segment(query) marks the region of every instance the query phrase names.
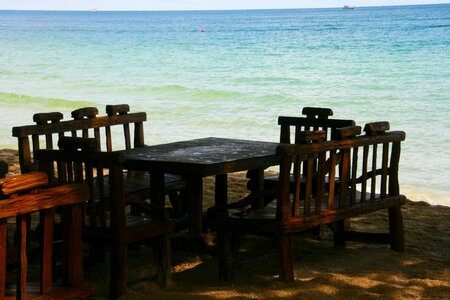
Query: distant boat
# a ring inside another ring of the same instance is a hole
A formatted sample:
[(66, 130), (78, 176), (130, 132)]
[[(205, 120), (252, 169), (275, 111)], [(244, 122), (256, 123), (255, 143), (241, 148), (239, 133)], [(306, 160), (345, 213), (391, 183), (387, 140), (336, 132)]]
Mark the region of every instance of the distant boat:
[(345, 5), (344, 4), (343, 9), (355, 9), (355, 6), (351, 5)]
[(97, 12), (97, 9), (95, 8), (93, 8), (89, 11), (93, 12)]

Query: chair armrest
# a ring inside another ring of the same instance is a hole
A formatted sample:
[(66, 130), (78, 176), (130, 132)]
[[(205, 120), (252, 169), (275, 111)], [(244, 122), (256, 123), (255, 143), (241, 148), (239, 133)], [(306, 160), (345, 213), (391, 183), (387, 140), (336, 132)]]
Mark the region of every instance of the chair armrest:
[(8, 196), (13, 194), (27, 192), (34, 189), (46, 186), (48, 185), (48, 175), (44, 172), (34, 172), (30, 173), (22, 174), (11, 177), (5, 178), (0, 180), (0, 196)]

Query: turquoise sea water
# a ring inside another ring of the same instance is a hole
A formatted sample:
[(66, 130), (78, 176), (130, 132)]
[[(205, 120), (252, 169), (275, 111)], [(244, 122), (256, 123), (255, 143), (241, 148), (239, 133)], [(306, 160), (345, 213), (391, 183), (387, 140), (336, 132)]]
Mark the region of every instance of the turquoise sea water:
[(0, 11), (0, 148), (16, 148), (16, 142), (11, 136), (11, 126), (31, 124), (33, 112), (60, 111), (69, 119), (71, 110), (84, 106), (97, 106), (103, 112), (105, 104), (129, 103), (133, 111), (145, 111), (148, 115), (145, 133), (148, 145), (198, 137), (213, 136), (278, 141), (277, 115), (300, 115), (303, 106), (331, 107), (338, 118), (353, 118), (360, 126), (372, 121), (389, 120), (393, 130), (406, 130), (407, 138), (402, 150), (401, 169), (401, 191), (413, 200), (424, 200), (434, 204), (450, 205), (449, 189), (450, 175), (450, 5), (415, 6), (363, 8), (353, 10), (331, 9), (235, 11), (144, 12), (67, 12)]

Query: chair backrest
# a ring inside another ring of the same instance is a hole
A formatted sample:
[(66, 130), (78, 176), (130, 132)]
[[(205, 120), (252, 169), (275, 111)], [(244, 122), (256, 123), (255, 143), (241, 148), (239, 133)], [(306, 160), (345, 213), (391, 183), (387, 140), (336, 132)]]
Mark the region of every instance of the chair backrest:
[[(367, 134), (355, 137), (355, 133), (360, 132), (360, 126), (344, 128), (337, 131), (340, 139), (318, 143), (285, 145), (280, 145), (277, 150), (282, 157), (280, 168), (277, 218), (283, 222), (287, 222), (293, 217), (309, 217), (313, 215), (332, 215), (334, 210), (358, 206), (364, 209), (364, 203), (371, 203), (399, 195), (398, 169), (400, 154), (400, 142), (405, 139), (405, 133), (400, 131), (388, 132), (390, 123), (384, 122), (366, 124), (364, 130)], [(294, 186), (293, 199), (290, 198), (290, 169), (293, 161), (295, 161), (294, 172)], [(316, 162), (318, 166), (317, 172), (311, 172)], [(335, 174), (340, 169), (339, 179), (337, 182)], [(338, 153), (342, 154), (338, 161)], [(301, 185), (302, 177), (305, 184)], [(301, 191), (302, 186), (306, 191)]]
[[(36, 124), (32, 125), (13, 127), (12, 131), (12, 135), (18, 139), (19, 161), (22, 173), (26, 173), (37, 169), (37, 163), (33, 155), (40, 149), (54, 149), (58, 139), (64, 136), (76, 136), (96, 138), (99, 150), (111, 151), (116, 150), (128, 149), (132, 147), (139, 147), (144, 145), (144, 139), (143, 122), (147, 120), (145, 112), (129, 113), (129, 105), (124, 104), (122, 105), (108, 105), (106, 109), (108, 115), (99, 117), (97, 108), (93, 107), (87, 107), (75, 110), (72, 113), (73, 120), (62, 121), (62, 114), (57, 112), (49, 113), (39, 113), (34, 115), (33, 118)], [(117, 133), (117, 141), (120, 141), (119, 135), (123, 136), (124, 143), (112, 146), (116, 136), (111, 128), (120, 128)], [(134, 125), (134, 130), (130, 130), (130, 125)], [(131, 133), (135, 134), (133, 139)], [(30, 138), (32, 142), (30, 145)]]
[[(8, 245), (8, 228), (14, 224), (16, 232), (14, 245), (17, 249), (16, 299), (26, 299), (29, 292), (27, 284), (28, 263), (27, 258), (27, 252), (30, 248), (27, 227), (28, 214), (39, 211), (40, 217), (41, 231), (39, 244), (41, 248), (39, 279), (39, 290), (32, 290), (40, 295), (54, 294), (52, 300), (57, 297), (64, 298), (70, 295), (78, 299), (88, 298), (92, 290), (83, 286), (83, 271), (81, 241), (81, 204), (88, 198), (89, 192), (87, 186), (78, 184), (62, 185), (54, 188), (40, 189), (48, 184), (48, 179), (46, 174), (42, 172), (36, 172), (20, 175), (0, 180), (0, 207), (0, 298), (4, 299), (7, 292), (6, 285), (6, 261)], [(62, 211), (63, 230), (64, 270), (64, 284), (66, 288), (58, 291), (65, 294), (58, 294), (53, 287), (53, 266), (57, 264), (53, 263), (53, 236), (54, 210), (58, 206)], [(16, 217), (16, 223), (8, 222), (7, 218)]]
[(346, 127), (355, 125), (354, 120), (342, 119), (331, 119), (328, 117), (333, 115), (332, 109), (326, 108), (306, 107), (301, 111), (307, 117), (299, 117), (279, 116), (278, 121), (278, 125), (280, 125), (280, 143), (300, 143), (301, 135), (300, 137), (302, 131), (311, 131), (324, 130), (326, 133), (326, 140), (336, 139), (336, 133), (338, 128)]
[(86, 227), (97, 228), (107, 231), (111, 230), (118, 234), (126, 229), (126, 198), (123, 179), (123, 162), (124, 160), (122, 152), (102, 152), (98, 151), (97, 142), (96, 138), (80, 138), (64, 137), (59, 140), (58, 145), (61, 150), (41, 150), (36, 153), (37, 158), (39, 161), (39, 169), (49, 174), (49, 179), (58, 184), (62, 184), (76, 182), (82, 182), (87, 184), (90, 189), (90, 196), (85, 205), (84, 218), (84, 224)]

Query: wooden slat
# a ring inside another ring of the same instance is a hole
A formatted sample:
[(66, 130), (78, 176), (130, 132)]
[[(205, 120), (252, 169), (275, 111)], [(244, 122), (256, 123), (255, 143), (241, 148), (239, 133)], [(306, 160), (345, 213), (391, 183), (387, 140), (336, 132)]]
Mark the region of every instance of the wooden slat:
[(29, 139), (28, 135), (23, 135), (25, 136), (18, 137), (18, 145), (19, 159), (19, 163), (23, 174), (29, 171), (27, 167), (31, 164), (32, 161), (31, 156), (31, 151)]
[(135, 122), (134, 124), (135, 128), (134, 137), (134, 147), (142, 147), (145, 145), (144, 138), (144, 129), (143, 122)]
[(363, 149), (363, 158), (362, 171), (362, 175), (361, 194), (362, 194), (361, 201), (362, 202), (366, 201), (367, 183), (367, 178), (368, 164), (369, 146), (364, 146)]
[(298, 216), (300, 212), (301, 189), (301, 177), (302, 175), (300, 174), (301, 170), (302, 161), (300, 157), (296, 155), (296, 161), (293, 165), (294, 187), (293, 195), (292, 216)]
[(315, 127), (338, 128), (355, 125), (355, 122), (353, 120), (331, 119), (327, 119), (325, 124), (323, 119), (312, 119), (300, 117), (296, 117), (280, 116), (278, 119), (278, 125), (284, 125), (297, 126), (295, 125), (304, 126), (308, 126), (312, 128)]
[(312, 194), (313, 180), (313, 172), (314, 156), (311, 154), (309, 154), (307, 160), (306, 182), (305, 190), (304, 211), (304, 215), (309, 215), (311, 211)]
[[(87, 186), (80, 184), (72, 184), (68, 185), (65, 185), (43, 190), (41, 193), (32, 195), (28, 194), (19, 196), (14, 198), (6, 199), (2, 200), (1, 203), (2, 208), (0, 211), (0, 218), (6, 218), (15, 216), (21, 214), (47, 209), (55, 206), (56, 205), (67, 205), (82, 201), (79, 199), (84, 199), (88, 197), (89, 193)], [(60, 197), (61, 194), (66, 196)]]
[(40, 214), (41, 228), (42, 228), (40, 241), (41, 239), (41, 272), (40, 293), (45, 294), (50, 293), (52, 289), (53, 273), (53, 234), (54, 212), (54, 207), (49, 209), (43, 210)]
[[(318, 163), (318, 167), (317, 178), (316, 182), (317, 188), (315, 194), (316, 199), (323, 199), (325, 194), (325, 179), (327, 171), (326, 170), (326, 164), (327, 166), (326, 158), (326, 154), (325, 152), (321, 152), (320, 154), (319, 152)], [(317, 213), (321, 211), (322, 207), (322, 201), (315, 201), (315, 212)]]
[(138, 112), (125, 115), (105, 116), (97, 117), (93, 119), (70, 120), (57, 123), (45, 124), (37, 126), (35, 125), (29, 125), (17, 127), (13, 127), (12, 132), (14, 137), (25, 137), (34, 134), (45, 134), (65, 132), (69, 132), (73, 130), (79, 130), (109, 126), (121, 125), (129, 123), (143, 122), (146, 121), (146, 113), (142, 112)]
[(34, 173), (29, 173), (11, 177), (0, 179), (0, 195), (7, 196), (16, 193), (20, 191), (29, 191), (29, 190), (45, 186), (48, 184), (48, 178), (46, 173), (42, 172), (32, 172)]
[(330, 159), (329, 186), (328, 205), (328, 209), (334, 208), (335, 207), (334, 203), (335, 189), (335, 184), (337, 159), (337, 154), (336, 150), (331, 150), (330, 153)]
[(97, 148), (100, 152), (101, 148), (102, 138), (100, 132), (100, 128), (96, 128), (92, 129), (94, 130), (94, 137), (97, 142), (97, 145), (96, 150)]
[(356, 181), (358, 174), (357, 175), (358, 163), (358, 153), (359, 147), (354, 147), (352, 153), (352, 161), (351, 165), (352, 169), (351, 174), (351, 184), (350, 182), (351, 188), (350, 187), (351, 193), (350, 203), (354, 204), (356, 200)]
[[(16, 217), (17, 231), (18, 241), (17, 250), (18, 268), (16, 284), (17, 284), (17, 290), (16, 295), (17, 299), (26, 299), (27, 290), (27, 286), (26, 282), (28, 270), (27, 251), (27, 221), (25, 215), (20, 215)], [(3, 201), (8, 201), (7, 199)], [(16, 213), (13, 215), (17, 215)]]
[(345, 206), (345, 202), (348, 189), (349, 170), (350, 166), (350, 153), (349, 149), (342, 149), (341, 152), (342, 156), (341, 161), (341, 171), (340, 178), (339, 199), (339, 208), (341, 208)]
[(64, 241), (65, 257), (67, 257), (67, 276), (66, 281), (68, 286), (81, 286), (83, 283), (83, 254), (81, 246), (82, 244), (82, 236), (81, 231), (82, 229), (81, 222), (82, 202), (69, 207), (65, 208), (65, 217), (66, 223), (64, 223)]
[(130, 108), (128, 104), (119, 104), (115, 105), (106, 105), (106, 112), (109, 116), (116, 115), (122, 115), (127, 114), (130, 110)]
[(382, 155), (382, 167), (381, 184), (380, 193), (382, 198), (386, 196), (387, 190), (388, 170), (389, 149), (389, 144), (384, 142), (383, 146)]
[(288, 222), (290, 218), (290, 211), (291, 207), (290, 196), (290, 170), (292, 162), (292, 156), (286, 156), (282, 158), (280, 165), (280, 173), (278, 193), (277, 200), (277, 204), (276, 219), (282, 223)]
[(278, 151), (281, 155), (285, 154), (289, 154), (294, 155), (300, 152), (305, 154), (331, 150), (332, 149), (349, 149), (358, 146), (360, 147), (369, 145), (386, 143), (399, 142), (403, 141), (405, 138), (405, 133), (401, 131), (392, 131), (381, 135), (373, 136), (359, 136), (353, 139), (343, 140), (338, 140), (326, 141), (321, 143), (315, 144), (298, 145), (296, 144), (284, 145), (280, 147)]
[(302, 110), (302, 114), (307, 116), (307, 118), (311, 118), (328, 119), (329, 116), (333, 116), (333, 112), (332, 109), (328, 108), (310, 107), (304, 107)]
[(125, 148), (127, 149), (131, 149), (131, 141), (130, 132), (130, 128), (129, 124), (124, 124), (123, 127), (125, 143)]
[(389, 122), (385, 121), (380, 121), (382, 122), (377, 122), (369, 123), (365, 125), (364, 130), (365, 131), (367, 135), (376, 135), (384, 133), (389, 130), (390, 130), (390, 126)]
[[(372, 201), (375, 199), (376, 183), (376, 172), (372, 172), (371, 181), (371, 193), (370, 191), (371, 196), (370, 200)], [(377, 169), (377, 144), (374, 144), (372, 147), (372, 171), (378, 170)]]
[(280, 143), (290, 144), (291, 143), (290, 138), (290, 126), (288, 125), (281, 125), (280, 130)]
[(401, 147), (400, 142), (394, 142), (392, 146), (392, 150), (391, 157), (389, 172), (389, 194), (392, 195), (398, 195), (400, 192), (399, 187), (398, 172), (400, 156), (400, 151)]
[(106, 142), (106, 151), (111, 152), (112, 150), (112, 139), (111, 128), (110, 126), (106, 126), (105, 128)]
[(55, 123), (56, 123), (63, 119), (63, 114), (59, 112), (51, 112), (47, 113), (37, 113), (33, 115), (33, 121), (37, 124)]
[(95, 119), (98, 114), (98, 109), (95, 107), (83, 107), (85, 108), (80, 108), (75, 110), (71, 112), (71, 116), (76, 120), (89, 119)]
[(6, 276), (7, 252), (7, 220), (5, 219), (0, 219), (0, 299), (4, 299), (5, 293)]

